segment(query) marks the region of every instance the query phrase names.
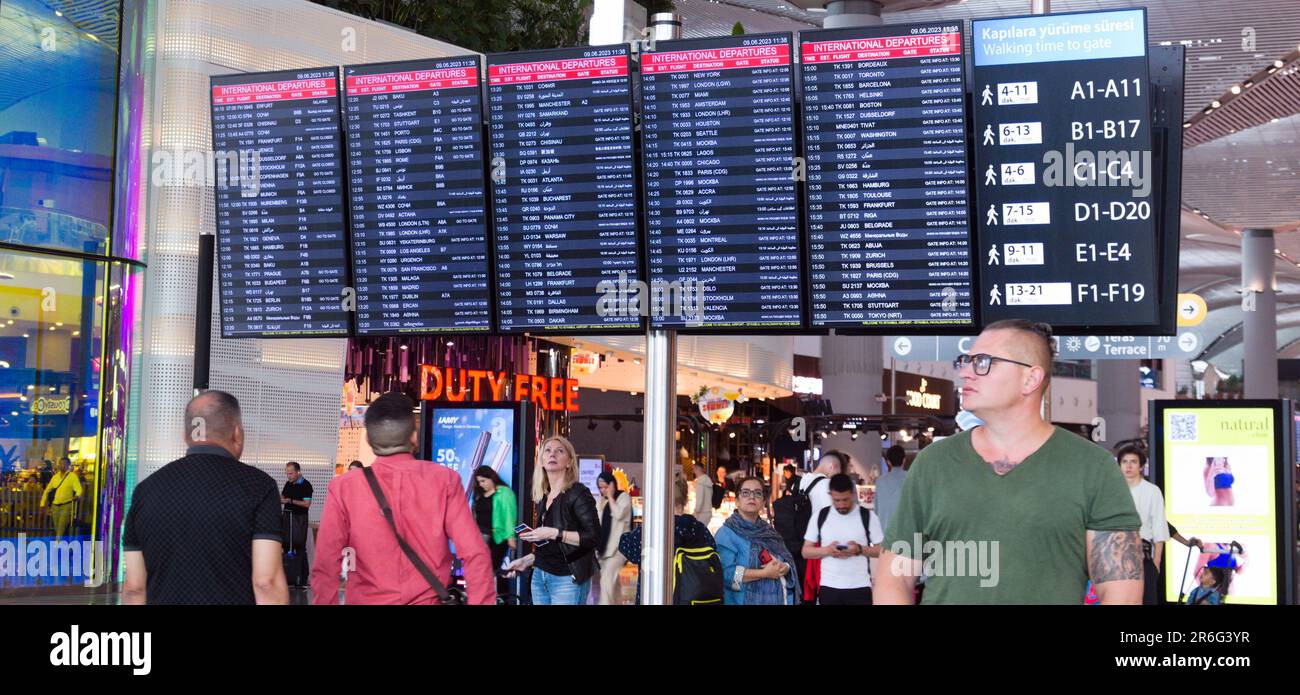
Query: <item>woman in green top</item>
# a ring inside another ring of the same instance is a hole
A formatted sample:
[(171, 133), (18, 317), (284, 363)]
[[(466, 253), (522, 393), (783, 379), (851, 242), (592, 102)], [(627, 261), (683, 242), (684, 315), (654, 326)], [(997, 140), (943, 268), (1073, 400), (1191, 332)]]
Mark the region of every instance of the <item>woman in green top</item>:
[[(478, 526), (491, 552), (493, 571), (499, 573), (508, 548), (513, 553), (517, 543), (514, 531), (517, 520), (517, 503), (515, 495), (490, 466), (480, 466), (473, 472), (477, 483), (473, 489), (473, 509)], [(504, 596), (508, 583), (498, 576), (498, 596)]]

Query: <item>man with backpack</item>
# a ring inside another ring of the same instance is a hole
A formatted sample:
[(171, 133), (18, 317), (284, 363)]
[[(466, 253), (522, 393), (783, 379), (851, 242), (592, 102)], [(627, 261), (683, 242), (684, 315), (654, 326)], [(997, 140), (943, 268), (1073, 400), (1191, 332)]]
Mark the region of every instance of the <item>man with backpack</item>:
[(810, 522), (805, 535), (802, 555), (809, 560), (821, 560), (818, 596), (818, 605), (871, 605), (871, 571), (868, 558), (878, 558), (881, 551), (880, 542), (884, 534), (878, 518), (873, 512), (858, 505), (856, 486), (848, 474), (840, 473), (831, 477), (828, 484), (831, 506), (821, 509)]
[(814, 605), (817, 596), (819, 561), (807, 561), (802, 554), (803, 539), (809, 524), (817, 512), (832, 505), (828, 489), (829, 476), (848, 472), (848, 459), (843, 453), (833, 450), (824, 452), (812, 474), (803, 476), (799, 484), (795, 486), (791, 502), (781, 505), (782, 509), (774, 511), (777, 517), (774, 525), (787, 541), (790, 550), (800, 562), (799, 573), (804, 585), (803, 600), (805, 604)]

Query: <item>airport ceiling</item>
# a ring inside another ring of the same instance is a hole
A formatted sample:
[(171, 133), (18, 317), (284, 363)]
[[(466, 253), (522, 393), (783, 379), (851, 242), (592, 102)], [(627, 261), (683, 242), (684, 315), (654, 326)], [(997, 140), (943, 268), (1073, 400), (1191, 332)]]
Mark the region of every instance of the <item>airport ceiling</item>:
[[(1281, 357), (1300, 357), (1300, 179), (1300, 0), (1051, 0), (1053, 13), (1146, 7), (1151, 44), (1180, 44), (1186, 46), (1186, 75), (1180, 291), (1202, 294), (1211, 310), (1199, 330), (1204, 348), (1201, 356), (1227, 373), (1241, 373), (1241, 229), (1266, 228), (1275, 230), (1277, 251), (1278, 347)], [(811, 29), (822, 25), (825, 0), (675, 0), (688, 37), (724, 34), (739, 20), (749, 33)], [(1028, 14), (1030, 0), (882, 0), (886, 23), (977, 18)]]

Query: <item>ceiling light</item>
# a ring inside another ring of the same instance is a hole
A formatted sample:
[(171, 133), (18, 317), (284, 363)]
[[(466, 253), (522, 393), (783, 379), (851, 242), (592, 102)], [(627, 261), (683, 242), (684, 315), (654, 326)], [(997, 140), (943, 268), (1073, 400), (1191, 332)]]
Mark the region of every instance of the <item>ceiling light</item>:
[(729, 438), (734, 439), (736, 435), (734, 431), (730, 433), (729, 434)]
[(1279, 59), (1274, 61), (1273, 66), (1279, 69), (1285, 66), (1285, 62), (1281, 60)]
[(1238, 85), (1234, 85), (1230, 88), (1230, 92), (1235, 95), (1242, 93), (1242, 87)]
[(0, 368), (2, 368), (6, 369), (10, 368), (10, 363), (9, 363), (5, 361), (0, 361)]
[(451, 347), (454, 346), (454, 342), (452, 340), (448, 340), (444, 343), (447, 347)]
[(25, 339), (30, 337), (28, 333), (23, 333), (22, 336)]
[(635, 358), (634, 357), (633, 362), (636, 365), (640, 365), (641, 363), (641, 359), (637, 358)]
[(1188, 122), (1187, 122), (1183, 124), (1183, 128), (1190, 128), (1192, 125), (1192, 123)]
[(887, 436), (885, 433), (881, 433), (880, 438), (883, 442), (883, 440), (887, 440)]
[(640, 394), (637, 392), (631, 392), (630, 396), (637, 396)]
[(1249, 88), (1253, 86), (1254, 84), (1253, 80), (1246, 80), (1243, 84), (1244, 89), (1245, 88)]
[(407, 350), (408, 350), (408, 346), (406, 344), (402, 344), (399, 349), (404, 351)]
[(857, 440), (859, 436), (860, 432), (856, 431), (851, 434), (851, 440)]
[(1218, 100), (1216, 99), (1211, 102), (1210, 106), (1212, 109), (1216, 109), (1220, 107), (1221, 107), (1222, 103)]

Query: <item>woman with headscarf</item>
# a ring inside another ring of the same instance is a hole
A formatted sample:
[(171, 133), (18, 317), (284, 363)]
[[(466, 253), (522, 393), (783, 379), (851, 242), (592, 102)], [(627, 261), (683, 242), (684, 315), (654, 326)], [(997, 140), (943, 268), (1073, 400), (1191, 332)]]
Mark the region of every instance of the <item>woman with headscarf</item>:
[(799, 600), (799, 580), (795, 567), (795, 561), (780, 534), (766, 521), (759, 517), (766, 500), (762, 479), (747, 476), (740, 484), (737, 496), (737, 511), (729, 517), (716, 535), (717, 549), (722, 562), (726, 605), (794, 605)]
[(604, 471), (599, 475), (597, 483), (601, 498), (598, 507), (600, 522), (600, 533), (597, 545), (600, 567), (600, 582), (599, 605), (618, 605), (622, 603), (619, 588), (619, 575), (627, 561), (618, 550), (618, 543), (623, 533), (627, 531), (631, 520), (631, 496), (619, 489), (617, 481), (612, 472)]

